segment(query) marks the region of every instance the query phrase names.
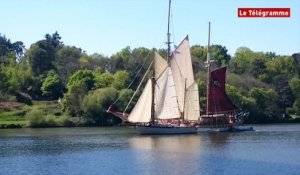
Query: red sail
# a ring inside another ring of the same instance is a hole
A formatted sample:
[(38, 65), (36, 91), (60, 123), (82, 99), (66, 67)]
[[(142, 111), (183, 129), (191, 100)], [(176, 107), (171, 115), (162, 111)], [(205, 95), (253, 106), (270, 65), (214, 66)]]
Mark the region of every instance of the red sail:
[(209, 97), (208, 101), (209, 105), (208, 110), (209, 114), (217, 114), (231, 112), (237, 109), (237, 108), (231, 101), (227, 95), (225, 91), (225, 81), (226, 71), (226, 67), (224, 67), (219, 69), (218, 69), (211, 72), (210, 77)]

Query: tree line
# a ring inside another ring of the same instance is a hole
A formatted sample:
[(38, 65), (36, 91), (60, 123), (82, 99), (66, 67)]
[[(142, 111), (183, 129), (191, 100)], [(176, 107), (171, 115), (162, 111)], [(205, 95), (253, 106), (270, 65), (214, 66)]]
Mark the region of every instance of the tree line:
[[(57, 100), (61, 101), (61, 109), (67, 116), (81, 118), (90, 125), (112, 125), (122, 121), (104, 111), (113, 103), (115, 108), (120, 111), (124, 109), (150, 63), (153, 56), (153, 50), (157, 51), (164, 55), (167, 51), (163, 49), (133, 48), (127, 47), (109, 57), (97, 53), (90, 55), (80, 48), (63, 44), (61, 36), (56, 32), (52, 34), (46, 34), (44, 38), (34, 43), (26, 50), (22, 41), (11, 42), (5, 35), (0, 35), (0, 102), (19, 102), (31, 105), (33, 101), (48, 101)], [(225, 46), (214, 44), (211, 48), (212, 56), (215, 61), (215, 67), (228, 66), (226, 91), (235, 104), (241, 109), (251, 112), (246, 121), (260, 123), (273, 121), (285, 121), (290, 117), (297, 118), (300, 114), (300, 54), (296, 53), (292, 55), (278, 55), (274, 52), (255, 52), (246, 47), (239, 47), (233, 56), (229, 55)], [(194, 73), (199, 87), (200, 107), (204, 111), (206, 95), (206, 69), (204, 63), (206, 59), (206, 46), (193, 45), (191, 51)], [(137, 99), (134, 99), (127, 113), (131, 110)]]

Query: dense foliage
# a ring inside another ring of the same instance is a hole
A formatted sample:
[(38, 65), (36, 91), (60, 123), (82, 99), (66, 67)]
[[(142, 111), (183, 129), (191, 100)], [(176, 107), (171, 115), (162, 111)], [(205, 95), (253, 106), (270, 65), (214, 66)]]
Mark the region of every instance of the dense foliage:
[[(5, 35), (0, 35), (0, 102), (19, 102), (29, 104), (33, 101), (54, 100), (60, 101), (64, 119), (53, 115), (43, 115), (45, 118), (40, 118), (41, 112), (37, 109), (30, 112), (27, 115), (31, 122), (32, 126), (59, 126), (63, 123), (78, 120), (90, 125), (112, 125), (121, 121), (104, 111), (114, 102), (114, 108), (123, 111), (151, 61), (154, 49), (140, 48), (132, 49), (127, 47), (109, 57), (96, 53), (88, 56), (81, 48), (64, 45), (58, 32), (52, 34), (46, 34), (44, 38), (32, 44), (29, 49), (25, 50), (22, 41), (11, 42)], [(292, 118), (298, 118), (300, 114), (300, 52), (292, 55), (278, 55), (273, 52), (257, 52), (245, 47), (238, 48), (233, 56), (229, 55), (225, 46), (219, 45), (212, 45), (211, 50), (215, 63), (214, 67), (228, 66), (226, 91), (234, 103), (241, 109), (251, 113), (246, 121), (259, 123), (264, 122), (275, 122), (288, 121)], [(200, 103), (201, 109), (205, 110), (206, 89), (206, 70), (205, 66), (206, 54), (206, 46), (194, 45), (191, 49), (195, 76), (199, 87)], [(130, 111), (137, 99), (134, 99), (128, 110)], [(166, 50), (158, 50), (162, 55)]]

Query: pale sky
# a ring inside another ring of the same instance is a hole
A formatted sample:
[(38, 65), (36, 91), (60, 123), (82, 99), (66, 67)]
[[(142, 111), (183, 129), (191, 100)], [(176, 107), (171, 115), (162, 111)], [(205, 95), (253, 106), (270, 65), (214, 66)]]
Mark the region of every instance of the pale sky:
[[(128, 46), (132, 48), (141, 47), (154, 48), (165, 48), (164, 42), (166, 41), (167, 20), (168, 0), (1, 0), (0, 17), (1, 21), (0, 26), (0, 33), (11, 39), (12, 42), (20, 40), (24, 42), (27, 49), (31, 44), (39, 40), (43, 39), (46, 33), (53, 33), (57, 30), (65, 45), (73, 45), (81, 48), (89, 54), (98, 53), (108, 56), (115, 53)], [(226, 46), (230, 54), (233, 55), (238, 47), (243, 46), (247, 47), (254, 51), (272, 51), (278, 54), (290, 54), (300, 52), (300, 0), (172, 0), (172, 39), (176, 45), (188, 34), (192, 45), (196, 44), (203, 45), (207, 45), (208, 22), (211, 21), (212, 25), (212, 35), (211, 40), (213, 44), (220, 44)], [(246, 8), (248, 7), (258, 7), (267, 8), (272, 7), (287, 8), (291, 8), (291, 18), (237, 18), (237, 8)]]

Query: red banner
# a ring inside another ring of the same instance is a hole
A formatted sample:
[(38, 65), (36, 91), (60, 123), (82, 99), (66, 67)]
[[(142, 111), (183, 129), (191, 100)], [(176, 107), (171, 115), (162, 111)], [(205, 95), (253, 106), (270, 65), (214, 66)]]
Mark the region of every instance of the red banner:
[(238, 12), (238, 17), (244, 17), (261, 18), (287, 18), (291, 16), (291, 12), (290, 8), (238, 8), (237, 14)]

